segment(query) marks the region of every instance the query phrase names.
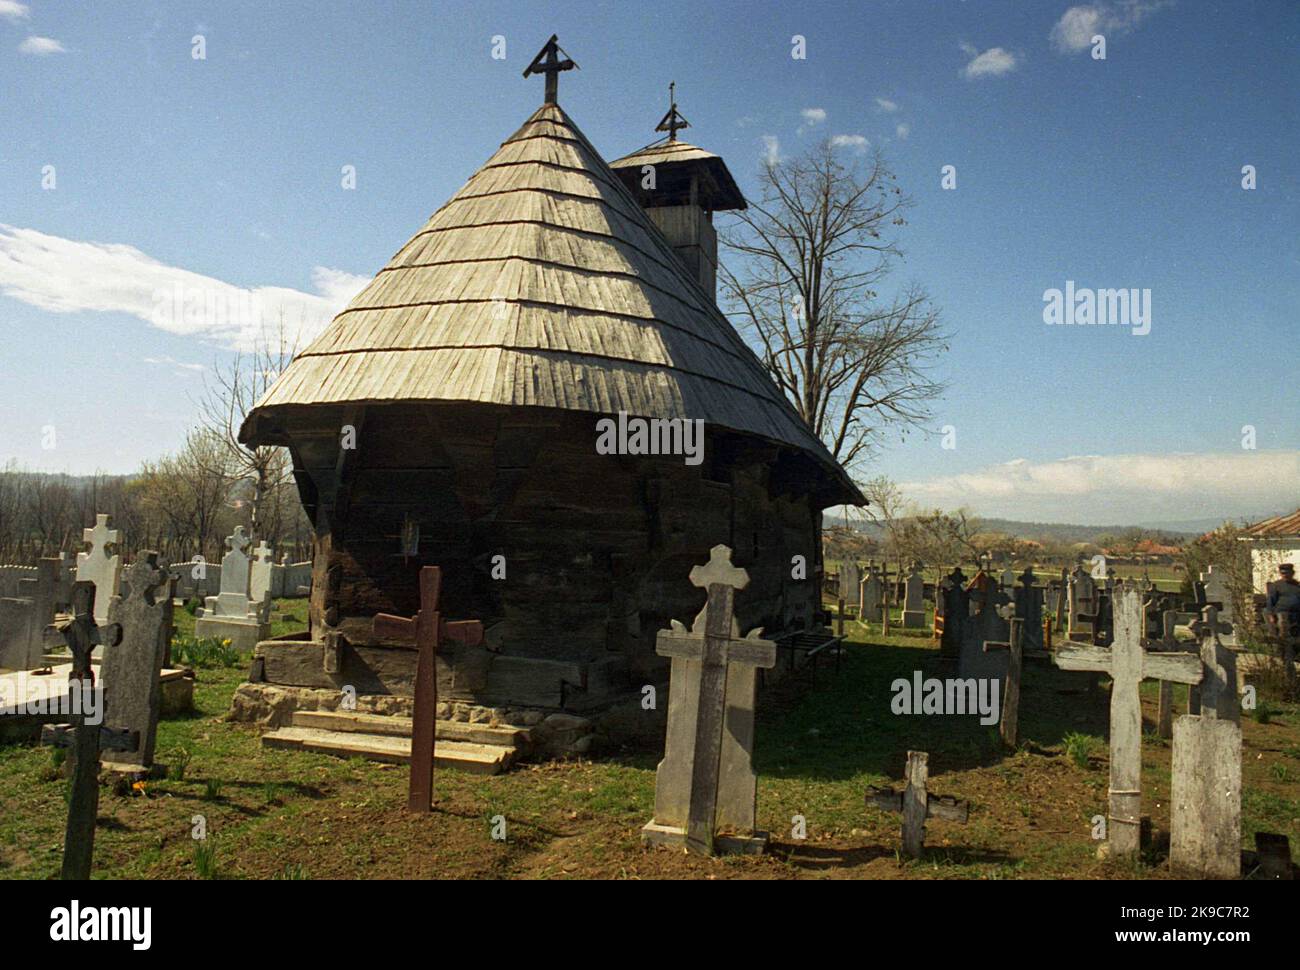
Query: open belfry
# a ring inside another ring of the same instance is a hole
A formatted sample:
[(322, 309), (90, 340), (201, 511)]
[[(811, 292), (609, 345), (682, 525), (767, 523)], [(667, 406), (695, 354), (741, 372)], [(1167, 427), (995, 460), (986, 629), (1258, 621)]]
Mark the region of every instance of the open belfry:
[[(557, 102), (558, 74), (574, 66), (552, 37), (525, 73), (545, 75), (545, 100), (281, 375), (243, 423), (239, 439), (247, 445), (281, 445), (291, 452), (298, 492), (315, 529), (309, 632), (258, 644), (250, 683), (241, 687), (236, 707), (270, 688), (354, 689), (359, 698), (411, 695), (416, 652), (375, 632), (375, 614), (412, 615), (418, 611), (421, 567), (440, 566), (442, 615), (482, 621), (482, 644), (445, 643), (436, 658), (439, 700), (513, 711), (563, 712), (589, 718), (639, 697), (643, 685), (667, 683), (668, 659), (656, 654), (656, 634), (676, 617), (697, 615), (703, 598), (687, 574), (723, 543), (751, 581), (736, 610), (742, 629), (763, 628), (768, 638), (817, 626), (822, 509), (865, 500), (787, 400), (714, 302), (717, 244), (712, 214), (747, 205), (722, 159), (676, 138), (685, 122), (673, 103), (660, 128), (668, 137), (611, 164), (603, 159)], [(702, 453), (646, 445), (689, 442), (694, 427), (702, 428)], [(617, 426), (620, 449), (601, 448), (600, 421)]]

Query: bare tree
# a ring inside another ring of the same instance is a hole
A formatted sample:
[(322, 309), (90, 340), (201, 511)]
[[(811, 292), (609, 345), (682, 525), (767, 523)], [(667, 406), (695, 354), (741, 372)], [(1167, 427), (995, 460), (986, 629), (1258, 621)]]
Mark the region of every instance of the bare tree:
[(248, 501), (250, 529), (255, 536), (275, 538), (266, 531), (267, 501), (291, 476), (291, 462), (285, 449), (272, 446), (248, 448), (238, 441), (238, 431), (244, 419), (296, 355), (297, 342), (282, 318), (274, 333), (261, 339), (251, 351), (237, 353), (225, 363), (214, 364), (212, 380), (205, 385), (205, 394), (199, 405), (200, 421), (222, 444), (223, 454), (211, 456), (215, 464), (210, 470), (213, 475), (233, 471), (235, 480), (249, 482), (253, 494)]
[(731, 313), (760, 342), (765, 366), (805, 420), (840, 463), (849, 468), (869, 455), (877, 436), (889, 425), (913, 426), (929, 417), (929, 406), (945, 386), (928, 375), (931, 364), (947, 347), (937, 311), (921, 286), (908, 285), (886, 300), (877, 291), (902, 255), (894, 238), (909, 204), (879, 151), (863, 163), (845, 164), (827, 140), (801, 157), (767, 165), (761, 175), (762, 196), (721, 233), (724, 244), (740, 258), (736, 272), (723, 265), (719, 269)]

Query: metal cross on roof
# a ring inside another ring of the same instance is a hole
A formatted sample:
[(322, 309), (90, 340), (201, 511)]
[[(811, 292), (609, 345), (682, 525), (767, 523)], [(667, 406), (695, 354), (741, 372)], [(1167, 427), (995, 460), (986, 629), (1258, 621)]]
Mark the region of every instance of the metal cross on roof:
[[(533, 74), (545, 74), (545, 104), (557, 104), (558, 80), (558, 73), (580, 67), (559, 47), (557, 35), (553, 34), (522, 74), (526, 78)], [(564, 54), (566, 58), (560, 59), (559, 54)]]
[(675, 82), (670, 82), (670, 109), (656, 126), (655, 131), (669, 131), (669, 142), (676, 141), (676, 131), (690, 126), (689, 122), (678, 112), (675, 100)]

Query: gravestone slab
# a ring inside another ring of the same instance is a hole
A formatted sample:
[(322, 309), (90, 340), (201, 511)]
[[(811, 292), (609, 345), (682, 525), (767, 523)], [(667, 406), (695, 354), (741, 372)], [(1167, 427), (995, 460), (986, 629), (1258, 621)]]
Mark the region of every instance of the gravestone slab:
[(941, 658), (956, 660), (960, 657), (966, 626), (970, 623), (969, 608), (970, 598), (965, 577), (959, 565), (939, 583), (936, 599), (943, 604), (939, 613), (942, 617), (939, 650)]
[(1171, 791), (1170, 868), (1174, 874), (1211, 879), (1238, 879), (1241, 872), (1241, 728), (1230, 720), (1184, 714), (1174, 722)]
[(856, 560), (846, 560), (840, 562), (838, 569), (839, 596), (844, 598), (847, 603), (854, 604), (858, 602), (859, 588), (861, 572)]
[(1024, 651), (1041, 651), (1045, 649), (1043, 612), (1045, 588), (1035, 585), (1036, 578), (1030, 565), (1020, 576), (1018, 585), (1014, 587), (1013, 595), (1015, 614), (1021, 621), (1021, 646)]
[(111, 517), (106, 514), (97, 514), (94, 528), (83, 529), (83, 541), (90, 544), (90, 550), (77, 555), (76, 581), (89, 581), (95, 586), (94, 618), (98, 623), (106, 622), (112, 597), (118, 594), (121, 568), (120, 556), (115, 553), (109, 556), (109, 549), (115, 547), (119, 539), (119, 531), (111, 528)]
[(164, 663), (165, 645), (164, 635), (168, 632), (172, 581), (167, 571), (168, 563), (152, 551), (143, 551), (127, 570), (130, 594), (115, 601), (111, 610), (113, 621), (122, 627), (122, 639), (116, 648), (106, 652), (101, 675), (107, 700), (106, 723), (107, 727), (140, 733), (136, 751), (104, 751), (102, 761), (148, 767), (152, 766), (161, 698), (160, 673)]
[(1094, 579), (1081, 565), (1076, 565), (1069, 575), (1067, 590), (1067, 620), (1066, 633), (1071, 639), (1090, 634), (1093, 629), (1089, 621), (1080, 618), (1081, 614), (1090, 615), (1094, 613), (1097, 603), (1096, 587)]
[(195, 637), (202, 639), (230, 640), (232, 646), (241, 651), (250, 650), (260, 641), (270, 637), (270, 614), (271, 602), (269, 585), (260, 600), (254, 600), (249, 596), (251, 579), (250, 560), (246, 551), (251, 542), (241, 526), (237, 526), (232, 535), (225, 540), (229, 550), (223, 558), (220, 573), (220, 592), (216, 597), (206, 597), (204, 611), (195, 621)]
[(992, 576), (981, 570), (971, 582), (969, 605), (970, 616), (964, 627), (959, 666), (959, 677), (995, 681), (998, 697), (1004, 689), (1008, 663), (1007, 652), (985, 652), (984, 642), (1007, 642), (1009, 638), (1009, 618), (999, 609), (1009, 603), (1010, 599)]
[(861, 580), (859, 599), (859, 619), (866, 623), (881, 622), (884, 591), (883, 583), (874, 563), (868, 563), (866, 576)]
[(906, 580), (905, 587), (902, 619), (904, 628), (922, 629), (925, 625), (924, 582), (921, 564), (917, 562), (913, 562)]

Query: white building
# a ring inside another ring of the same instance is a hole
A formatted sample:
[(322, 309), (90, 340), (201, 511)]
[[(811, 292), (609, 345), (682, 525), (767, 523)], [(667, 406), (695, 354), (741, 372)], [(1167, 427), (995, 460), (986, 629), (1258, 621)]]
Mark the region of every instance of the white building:
[(1283, 562), (1294, 563), (1300, 571), (1300, 509), (1287, 515), (1277, 516), (1260, 522), (1245, 529), (1242, 540), (1251, 543), (1252, 579), (1254, 591), (1260, 594), (1266, 593), (1268, 583), (1279, 578), (1278, 567)]

